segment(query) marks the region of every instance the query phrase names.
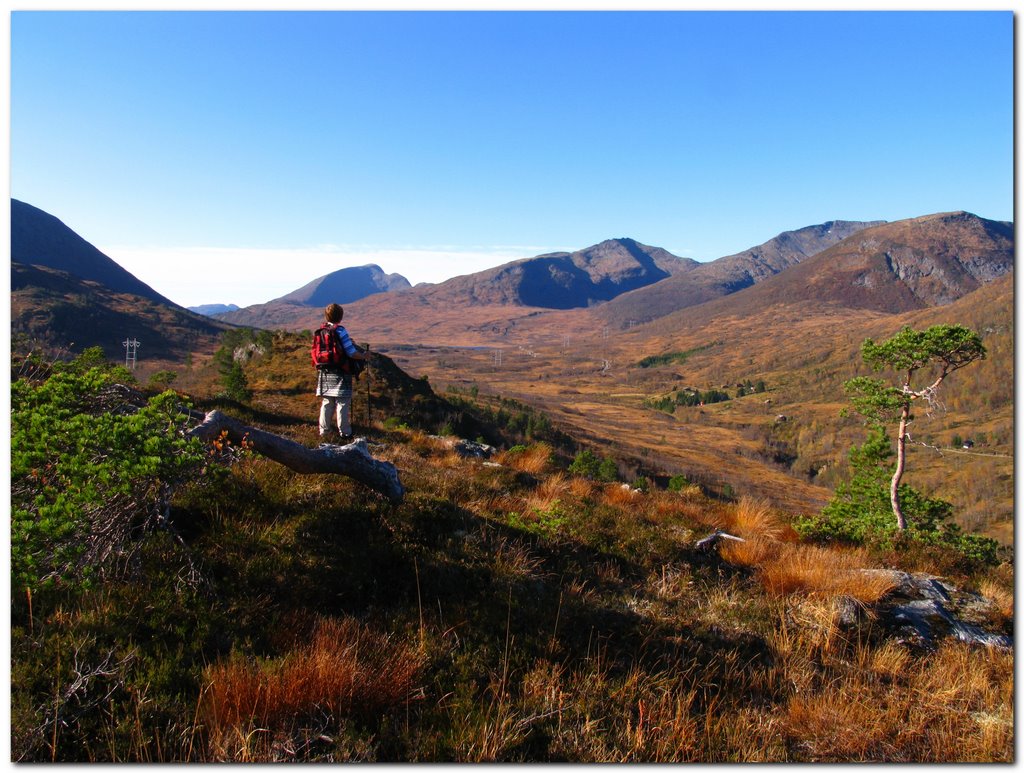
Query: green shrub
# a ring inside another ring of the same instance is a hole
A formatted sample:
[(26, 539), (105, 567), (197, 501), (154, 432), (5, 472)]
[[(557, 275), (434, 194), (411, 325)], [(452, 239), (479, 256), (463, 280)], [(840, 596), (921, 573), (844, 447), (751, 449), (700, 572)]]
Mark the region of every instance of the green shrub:
[(199, 474), (207, 459), (201, 442), (186, 438), (183, 431), (186, 418), (173, 391), (158, 395), (137, 411), (127, 409), (122, 393), (113, 387), (117, 369), (95, 367), (82, 371), (70, 366), (37, 385), (23, 380), (12, 383), (11, 444), (11, 574), (14, 587), (46, 588), (58, 582), (65, 586), (87, 583), (97, 561), (105, 557), (117, 557), (121, 547), (164, 517), (173, 484)]
[(601, 461), (590, 449), (585, 449), (577, 453), (573, 461), (568, 468), (568, 472), (592, 479), (596, 479), (599, 473)]
[(613, 482), (617, 481), (619, 477), (618, 472), (618, 467), (614, 460), (609, 457), (605, 457), (601, 462), (597, 471), (597, 479), (603, 482)]
[(167, 370), (160, 370), (151, 375), (148, 382), (149, 386), (164, 390), (168, 389), (171, 383), (177, 378), (177, 374), (173, 371)]
[(534, 507), (527, 515), (521, 515), (517, 512), (508, 513), (508, 522), (512, 526), (549, 539), (556, 537), (562, 529), (568, 519), (568, 513), (560, 500), (555, 500), (550, 507), (544, 510)]
[(682, 490), (690, 485), (690, 482), (684, 475), (680, 474), (672, 477), (667, 483), (668, 490), (677, 492)]

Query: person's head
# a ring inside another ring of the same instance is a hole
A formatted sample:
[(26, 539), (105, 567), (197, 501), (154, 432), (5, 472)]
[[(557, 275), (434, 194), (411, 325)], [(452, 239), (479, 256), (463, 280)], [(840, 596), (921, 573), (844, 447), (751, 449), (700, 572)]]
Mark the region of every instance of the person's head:
[(336, 303), (330, 303), (325, 309), (325, 318), (327, 322), (334, 324), (340, 323), (343, 317), (344, 311), (342, 306)]

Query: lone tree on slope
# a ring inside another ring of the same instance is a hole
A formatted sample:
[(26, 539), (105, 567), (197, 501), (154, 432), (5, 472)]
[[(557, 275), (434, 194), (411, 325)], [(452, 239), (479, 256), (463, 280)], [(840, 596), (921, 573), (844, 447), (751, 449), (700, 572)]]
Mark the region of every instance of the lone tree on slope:
[[(915, 401), (926, 400), (930, 405), (935, 402), (938, 388), (950, 373), (986, 356), (986, 350), (978, 334), (963, 326), (942, 324), (920, 331), (907, 327), (889, 339), (877, 344), (870, 338), (864, 341), (861, 351), (864, 360), (875, 372), (887, 367), (897, 372), (902, 383), (897, 387), (878, 378), (858, 377), (847, 381), (844, 386), (856, 411), (865, 417), (871, 425), (883, 431), (886, 425), (898, 423), (896, 439), (897, 460), (890, 486), (890, 500), (899, 530), (906, 530), (907, 524), (898, 496), (900, 482), (905, 470), (907, 429), (913, 418), (911, 410)], [(915, 386), (915, 379), (931, 379), (927, 386)]]

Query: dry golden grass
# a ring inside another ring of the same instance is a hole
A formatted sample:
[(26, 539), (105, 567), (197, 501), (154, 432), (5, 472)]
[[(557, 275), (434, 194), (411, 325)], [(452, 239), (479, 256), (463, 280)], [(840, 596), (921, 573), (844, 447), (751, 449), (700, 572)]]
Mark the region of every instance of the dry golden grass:
[(792, 542), (797, 540), (798, 536), (789, 524), (789, 519), (772, 506), (767, 500), (742, 497), (736, 505), (725, 510), (726, 516), (730, 519), (722, 528), (740, 537)]
[(727, 561), (735, 566), (752, 567), (759, 567), (767, 564), (777, 557), (781, 549), (780, 543), (773, 540), (755, 536), (747, 538), (743, 541), (723, 540), (720, 549), (720, 555)]
[(677, 492), (677, 495), (685, 500), (689, 500), (702, 499), (704, 496), (702, 489), (697, 484), (692, 484), (685, 486)]
[(864, 647), (860, 648), (859, 655), (860, 667), (866, 671), (870, 671), (885, 677), (894, 678), (904, 673), (911, 660), (911, 656), (906, 647), (899, 643), (891, 641), (887, 641), (878, 648), (874, 650)]
[(494, 570), (496, 575), (520, 578), (535, 577), (542, 567), (542, 560), (532, 552), (526, 544), (502, 537), (498, 542), (494, 550)]
[(994, 650), (981, 653), (962, 644), (950, 642), (931, 657), (916, 660), (895, 645), (886, 645), (874, 652), (863, 653), (857, 658), (863, 667), (841, 680), (828, 680), (792, 696), (787, 707), (783, 733), (803, 748), (812, 761), (973, 762), (1011, 761), (1013, 757), (1013, 654)]
[(893, 588), (894, 582), (886, 572), (868, 571), (871, 567), (867, 554), (861, 550), (843, 550), (795, 543), (796, 536), (784, 517), (766, 501), (744, 498), (734, 506), (725, 508), (720, 519), (721, 527), (743, 541), (722, 540), (719, 548), (721, 557), (732, 564), (758, 570), (758, 576), (768, 591), (776, 595), (813, 594), (825, 597), (847, 596), (864, 603), (876, 601)]
[(780, 550), (774, 558), (759, 567), (761, 580), (768, 591), (777, 594), (784, 595), (798, 592), (819, 594), (825, 596), (848, 596), (860, 602), (869, 603), (877, 601), (896, 585), (895, 581), (886, 572), (868, 571), (870, 564), (865, 551), (854, 551), (830, 549), (809, 545), (780, 545)]
[(592, 481), (583, 477), (573, 476), (568, 479), (567, 492), (576, 500), (584, 500), (593, 497), (598, 485)]
[(512, 453), (506, 450), (497, 455), (496, 461), (519, 471), (535, 475), (545, 472), (550, 468), (552, 461), (552, 447), (545, 443), (537, 443), (527, 447), (523, 450)]
[(1007, 588), (1001, 583), (993, 579), (985, 579), (980, 582), (979, 587), (981, 594), (992, 602), (995, 614), (1000, 622), (1008, 622), (1014, 619), (1014, 594), (1012, 590)]
[(603, 488), (603, 501), (608, 505), (621, 508), (633, 508), (643, 499), (644, 495), (625, 484), (616, 483), (607, 485)]
[(544, 512), (551, 510), (556, 504), (566, 499), (569, 492), (569, 479), (564, 473), (558, 472), (544, 479), (525, 499), (528, 511), (534, 509)]
[(375, 714), (401, 704), (408, 699), (424, 663), (424, 657), (417, 649), (370, 630), (351, 619), (339, 620), (325, 619), (318, 622), (310, 639), (279, 659), (262, 661), (234, 659), (208, 666), (205, 673), (206, 684), (201, 708), (209, 733), (213, 756), (233, 758), (238, 750), (246, 747), (238, 742), (251, 737), (254, 727), (288, 730), (317, 713), (338, 717), (353, 713)]
[(651, 578), (647, 583), (656, 597), (666, 601), (677, 601), (687, 597), (692, 593), (693, 581), (691, 571), (687, 565), (675, 566), (664, 565), (656, 576)]
[(484, 494), (466, 503), (466, 508), (479, 515), (504, 516), (506, 513), (520, 509), (522, 505), (521, 499), (504, 492), (495, 492)]
[(653, 698), (637, 698), (635, 717), (629, 717), (622, 731), (625, 743), (621, 747), (629, 750), (622, 756), (621, 762), (643, 761), (676, 762), (700, 760), (704, 738), (702, 724), (699, 717), (691, 710), (697, 698), (697, 691), (692, 688), (686, 690), (664, 690), (656, 692)]

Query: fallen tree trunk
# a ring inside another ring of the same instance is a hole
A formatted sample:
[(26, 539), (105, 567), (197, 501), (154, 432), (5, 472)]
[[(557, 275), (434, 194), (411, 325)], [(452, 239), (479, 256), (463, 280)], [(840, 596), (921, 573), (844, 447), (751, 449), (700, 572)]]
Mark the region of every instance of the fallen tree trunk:
[(368, 450), (364, 438), (344, 446), (323, 445), (316, 449), (311, 449), (289, 439), (245, 425), (215, 409), (206, 414), (201, 424), (190, 431), (190, 435), (209, 441), (219, 437), (225, 432), (232, 443), (239, 445), (245, 442), (248, 448), (301, 474), (338, 474), (347, 476), (382, 494), (396, 504), (402, 501), (405, 491), (399, 479), (397, 468), (389, 462), (374, 459)]

